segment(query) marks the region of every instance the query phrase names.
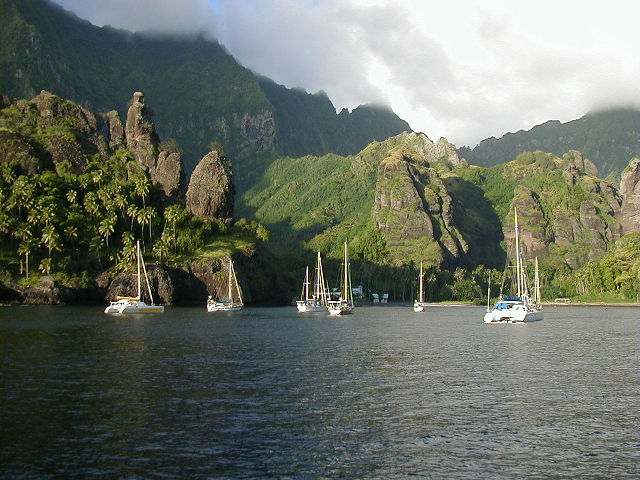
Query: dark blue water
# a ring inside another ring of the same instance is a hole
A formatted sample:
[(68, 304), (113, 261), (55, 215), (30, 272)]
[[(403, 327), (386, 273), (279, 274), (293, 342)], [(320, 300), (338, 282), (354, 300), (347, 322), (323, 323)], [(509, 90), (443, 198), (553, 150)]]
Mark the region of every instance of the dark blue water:
[(294, 308), (252, 309), (230, 314), (207, 314), (203, 309), (168, 309), (163, 315), (117, 317), (104, 315), (98, 307), (1, 307), (0, 471), (3, 478), (463, 478), (637, 478), (639, 474), (639, 316), (637, 308), (546, 308), (544, 321), (525, 325), (484, 325), (482, 307), (431, 307), (426, 313), (416, 314), (408, 307), (360, 307), (352, 317), (335, 318), (322, 314), (298, 314)]

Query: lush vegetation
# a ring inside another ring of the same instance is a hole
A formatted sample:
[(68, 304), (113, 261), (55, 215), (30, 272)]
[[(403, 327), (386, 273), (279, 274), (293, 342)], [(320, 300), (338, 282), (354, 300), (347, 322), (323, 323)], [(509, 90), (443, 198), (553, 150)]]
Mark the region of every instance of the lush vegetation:
[[(583, 203), (596, 206), (592, 221), (615, 222), (609, 215), (606, 182), (582, 172), (573, 185), (565, 179), (565, 173), (575, 159), (570, 156), (562, 159), (546, 152), (525, 152), (511, 162), (487, 168), (473, 167), (448, 171), (437, 165), (430, 167), (414, 165), (416, 175), (427, 176), (438, 170), (443, 183), (425, 183), (425, 200), (434, 204), (441, 200), (435, 190), (445, 188), (452, 198), (453, 222), (470, 247), (451, 270), (438, 268), (438, 261), (432, 261), (427, 274), (427, 295), (432, 300), (464, 300), (485, 301), (490, 276), (492, 297), (498, 295), (502, 272), (511, 243), (504, 239), (503, 232), (513, 230), (512, 208), (518, 204), (521, 228), (541, 239), (549, 239), (549, 248), (540, 259), (545, 298), (574, 297), (584, 292), (584, 271), (606, 271), (610, 281), (590, 280), (588, 292), (601, 295), (609, 293), (620, 300), (635, 301), (638, 286), (628, 279), (637, 277), (638, 252), (628, 248), (623, 250), (631, 255), (624, 261), (615, 264), (623, 270), (613, 272), (613, 264), (605, 259), (627, 240), (602, 246), (598, 243), (599, 235), (588, 228), (573, 231), (574, 239), (571, 243), (555, 244), (553, 234), (562, 235), (567, 224), (581, 224), (580, 210)], [(386, 235), (376, 227), (372, 214), (379, 167), (382, 160), (398, 153), (397, 138), (383, 142), (374, 142), (356, 156), (343, 157), (332, 155), (278, 159), (243, 197), (243, 215), (255, 218), (266, 225), (272, 233), (269, 243), (281, 258), (288, 271), (298, 271), (301, 279), (305, 263), (312, 263), (314, 250), (320, 250), (327, 259), (330, 271), (338, 271), (343, 242), (348, 240), (354, 267), (354, 279), (370, 292), (388, 292), (393, 299), (408, 300), (416, 293), (418, 261), (440, 258), (437, 241), (427, 245), (419, 239), (404, 241), (404, 246), (412, 246), (415, 255), (397, 255), (397, 245), (390, 244)], [(392, 178), (387, 181), (401, 190), (404, 184)], [(578, 270), (569, 266), (568, 262), (583, 266)], [(594, 291), (596, 283), (602, 291)]]
[[(214, 257), (264, 242), (280, 261), (279, 269), (287, 275), (289, 295), (296, 296), (305, 263), (312, 263), (317, 249), (327, 261), (327, 279), (337, 276), (343, 243), (348, 240), (354, 269), (353, 279), (370, 292), (388, 292), (395, 300), (409, 300), (416, 294), (418, 261), (430, 261), (425, 278), (428, 300), (475, 300), (484, 298), (491, 277), (491, 294), (495, 297), (508, 246), (503, 234), (513, 226), (509, 213), (516, 203), (526, 229), (542, 240), (563, 237), (563, 242), (552, 241), (540, 262), (546, 297), (637, 299), (637, 235), (621, 239), (571, 227), (585, 220), (594, 225), (613, 223), (606, 182), (583, 172), (568, 182), (567, 160), (555, 156), (577, 147), (598, 164), (601, 174), (617, 174), (637, 150), (637, 111), (624, 110), (594, 115), (566, 124), (555, 122), (483, 142), (472, 151), (462, 149), (469, 160), (493, 166), (451, 169), (437, 162), (414, 164), (416, 193), (428, 208), (424, 212), (411, 205), (401, 214), (428, 217), (433, 224), (434, 238), (408, 238), (401, 241), (378, 228), (373, 217), (380, 162), (402, 148), (414, 148), (394, 138), (363, 145), (407, 129), (408, 125), (388, 110), (369, 106), (337, 114), (326, 95), (287, 89), (244, 69), (216, 43), (202, 38), (178, 39), (144, 36), (90, 25), (41, 0), (4, 0), (1, 21), (3, 94), (28, 99), (44, 88), (102, 111), (124, 106), (134, 91), (144, 91), (162, 138), (176, 138), (162, 144), (169, 151), (184, 150), (188, 172), (214, 141), (234, 160), (237, 217), (248, 217), (232, 226), (191, 217), (180, 204), (167, 205), (128, 151), (90, 137), (70, 116), (52, 124), (42, 124), (24, 102), (3, 109), (0, 127), (0, 256), (4, 276), (26, 281), (27, 261), (31, 279), (37, 271), (51, 274), (68, 284), (87, 285), (104, 269), (120, 270), (129, 263), (135, 238), (142, 240), (146, 259), (177, 266), (194, 257)], [(276, 133), (275, 147), (262, 148), (252, 135), (263, 127), (267, 136), (272, 125)], [(442, 268), (443, 250), (457, 242), (465, 252)], [(403, 182), (389, 179), (389, 191), (402, 190)], [(263, 115), (264, 125), (245, 122)]]
[(579, 119), (564, 123), (557, 121), (550, 121), (534, 127), (527, 131), (519, 131), (515, 133), (508, 133), (498, 139), (492, 137), (484, 140), (472, 149), (465, 147), (460, 148), (460, 155), (466, 158), (471, 163), (483, 166), (490, 166), (508, 162), (524, 151), (542, 150), (560, 156), (570, 150), (579, 150), (596, 164), (601, 177), (609, 177), (618, 181), (620, 173), (628, 163), (638, 152), (639, 117), (640, 113), (637, 109), (620, 108), (590, 113)]
[[(129, 267), (134, 258), (135, 240), (140, 239), (147, 260), (175, 266), (196, 257), (221, 256), (235, 251), (253, 248), (256, 243), (268, 237), (268, 232), (259, 223), (242, 220), (231, 227), (215, 219), (205, 220), (191, 216), (181, 204), (165, 205), (159, 192), (143, 169), (134, 161), (128, 149), (103, 146), (102, 152), (96, 150), (82, 124), (71, 115), (44, 119), (39, 117), (29, 102), (21, 101), (0, 110), (0, 134), (4, 140), (0, 149), (0, 257), (5, 281), (33, 282), (40, 274), (50, 275), (67, 286), (88, 287), (100, 272), (109, 269), (115, 273)], [(82, 162), (58, 158), (50, 153), (63, 141), (70, 150), (82, 158)], [(58, 109), (79, 112), (80, 108), (69, 102), (57, 103)]]

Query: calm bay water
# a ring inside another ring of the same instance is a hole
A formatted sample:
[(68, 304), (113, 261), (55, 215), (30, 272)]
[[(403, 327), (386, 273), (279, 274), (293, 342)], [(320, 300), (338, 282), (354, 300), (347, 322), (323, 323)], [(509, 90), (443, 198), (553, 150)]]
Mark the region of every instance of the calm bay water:
[(639, 313), (637, 308), (547, 307), (544, 321), (525, 325), (483, 325), (483, 307), (433, 307), (418, 315), (408, 307), (359, 307), (351, 317), (333, 318), (323, 314), (298, 314), (294, 308), (246, 309), (240, 312), (207, 314), (203, 309), (168, 308), (162, 316), (105, 316), (100, 308), (70, 307), (5, 307), (1, 309), (0, 474), (5, 478), (405, 478), (637, 478), (639, 474)]

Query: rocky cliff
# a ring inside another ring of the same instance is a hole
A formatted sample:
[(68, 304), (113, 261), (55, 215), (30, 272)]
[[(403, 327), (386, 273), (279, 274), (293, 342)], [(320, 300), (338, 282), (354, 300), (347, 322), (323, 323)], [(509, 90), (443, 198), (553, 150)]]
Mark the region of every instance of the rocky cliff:
[(572, 269), (576, 269), (587, 261), (602, 258), (613, 243), (621, 237), (623, 231), (620, 219), (622, 201), (616, 186), (596, 176), (597, 170), (594, 164), (577, 151), (569, 151), (561, 158), (545, 152), (533, 152), (520, 155), (515, 161), (505, 164), (503, 177), (515, 185), (513, 198), (510, 204), (508, 217), (504, 218), (503, 233), (508, 245), (512, 244), (514, 236), (513, 211), (517, 208), (521, 235), (521, 246), (527, 258), (558, 253)]
[[(5, 260), (1, 266), (0, 301), (37, 304), (86, 303), (101, 304), (119, 294), (131, 295), (135, 288), (134, 276), (127, 268), (135, 238), (141, 240), (148, 256), (163, 263), (150, 262), (147, 267), (157, 301), (170, 305), (203, 305), (208, 294), (218, 295), (221, 288), (220, 272), (230, 254), (234, 256), (248, 302), (282, 303), (284, 288), (277, 273), (267, 274), (276, 262), (259, 244), (254, 228), (233, 227), (233, 179), (228, 159), (214, 150), (202, 159), (186, 196), (180, 148), (170, 142), (160, 143), (142, 92), (134, 93), (124, 126), (116, 110), (97, 115), (74, 103), (43, 91), (30, 101), (22, 100), (11, 102), (3, 98), (0, 113), (0, 255)], [(199, 248), (205, 251), (201, 259), (194, 251)], [(47, 273), (38, 283), (38, 271)], [(123, 270), (122, 274), (112, 277), (112, 272)], [(179, 254), (181, 259), (167, 266)]]
[(640, 159), (636, 158), (631, 160), (627, 168), (623, 171), (619, 191), (622, 203), (619, 213), (620, 223), (624, 234), (636, 232), (640, 231)]
[[(415, 256), (420, 251), (423, 260), (436, 265), (441, 265), (446, 261), (452, 263), (468, 250), (466, 243), (453, 223), (452, 198), (436, 168), (431, 168), (428, 159), (433, 157), (433, 151), (429, 151), (425, 156), (404, 148), (394, 152), (380, 163), (376, 184), (376, 191), (373, 215), (376, 226), (384, 232), (387, 243), (392, 249), (398, 262)], [(446, 157), (435, 160), (449, 167), (450, 159)], [(424, 153), (425, 149), (417, 149)]]
[(228, 159), (216, 151), (211, 151), (197, 165), (191, 177), (186, 195), (186, 208), (192, 215), (205, 218), (217, 218), (229, 224), (233, 216), (234, 194), (232, 173)]
[[(184, 176), (182, 158), (180, 153), (174, 152), (160, 151), (160, 140), (150, 119), (145, 103), (144, 94), (140, 92), (135, 92), (127, 112), (125, 130), (124, 128), (126, 145), (136, 161), (149, 175), (153, 184), (158, 186), (165, 196), (164, 203), (174, 203), (179, 201), (184, 194)], [(114, 121), (110, 133), (114, 130), (116, 135), (118, 134), (118, 122)]]

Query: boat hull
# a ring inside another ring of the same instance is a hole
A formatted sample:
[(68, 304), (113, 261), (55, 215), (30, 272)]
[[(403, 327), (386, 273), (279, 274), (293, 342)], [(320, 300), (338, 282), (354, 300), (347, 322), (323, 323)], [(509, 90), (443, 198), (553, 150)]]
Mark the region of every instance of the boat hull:
[(297, 301), (296, 306), (297, 310), (302, 313), (313, 312), (319, 312), (324, 311), (328, 308), (325, 305), (312, 303), (307, 303), (303, 301)]
[(414, 302), (413, 309), (413, 311), (417, 313), (422, 312), (424, 312), (426, 305), (425, 303), (421, 302)]
[(225, 304), (216, 302), (214, 303), (207, 304), (207, 312), (228, 311), (239, 311), (244, 307), (241, 305)]
[(328, 305), (327, 309), (330, 315), (335, 316), (341, 315), (352, 314), (354, 310), (354, 306), (344, 303), (340, 303), (342, 304), (338, 304)]
[(112, 302), (109, 306), (105, 308), (104, 312), (108, 314), (137, 314), (160, 313), (164, 313), (164, 306), (160, 305), (148, 305), (143, 302), (139, 302), (136, 304), (128, 302)]
[(543, 312), (539, 310), (531, 311), (524, 310), (510, 311), (499, 311), (493, 310), (485, 314), (484, 319), (484, 323), (528, 323), (543, 320)]
[(207, 304), (207, 312), (235, 312), (242, 309), (243, 305), (235, 303), (228, 302), (224, 302), (209, 301)]

